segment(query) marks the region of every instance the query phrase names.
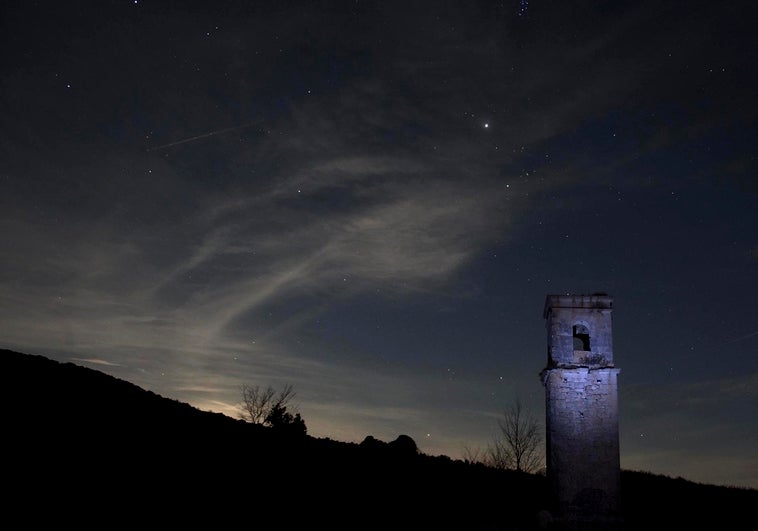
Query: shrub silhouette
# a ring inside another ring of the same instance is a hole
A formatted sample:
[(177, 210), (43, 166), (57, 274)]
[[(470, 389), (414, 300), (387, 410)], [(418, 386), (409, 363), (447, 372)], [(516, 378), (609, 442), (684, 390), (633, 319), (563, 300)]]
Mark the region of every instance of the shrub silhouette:
[(414, 440), (409, 436), (404, 434), (399, 436), (388, 444), (393, 453), (404, 456), (412, 456), (418, 454), (418, 448)]
[(279, 404), (275, 404), (264, 421), (272, 428), (278, 432), (285, 432), (292, 435), (303, 436), (308, 432), (304, 421), (299, 413), (293, 415), (288, 411), (286, 406)]

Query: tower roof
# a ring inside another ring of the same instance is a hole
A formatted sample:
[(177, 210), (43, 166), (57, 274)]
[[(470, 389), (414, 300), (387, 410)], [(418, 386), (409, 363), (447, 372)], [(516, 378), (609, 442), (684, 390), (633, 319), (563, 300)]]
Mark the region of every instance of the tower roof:
[(548, 294), (546, 298), (543, 313), (543, 318), (547, 318), (552, 308), (572, 308), (595, 309), (612, 309), (613, 299), (608, 293), (599, 292), (588, 294)]

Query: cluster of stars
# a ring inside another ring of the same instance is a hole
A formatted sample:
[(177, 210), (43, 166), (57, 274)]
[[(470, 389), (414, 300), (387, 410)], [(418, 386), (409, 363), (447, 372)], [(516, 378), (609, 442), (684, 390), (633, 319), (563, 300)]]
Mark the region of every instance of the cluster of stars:
[(528, 0), (520, 0), (519, 5), (519, 7), (518, 16), (521, 17), (525, 16), (528, 8)]

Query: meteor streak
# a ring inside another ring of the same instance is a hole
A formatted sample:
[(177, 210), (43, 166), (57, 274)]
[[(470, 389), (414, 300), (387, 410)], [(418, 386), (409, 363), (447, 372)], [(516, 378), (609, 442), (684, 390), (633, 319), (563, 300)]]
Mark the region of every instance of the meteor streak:
[(257, 120), (259, 121), (252, 122), (237, 126), (218, 130), (177, 141), (146, 149), (148, 152), (166, 148), (190, 142), (200, 139), (221, 134), (240, 129), (250, 127), (261, 122), (263, 120)]
[(758, 331), (756, 331), (739, 337), (728, 342), (732, 343), (744, 340), (755, 336), (758, 335)]

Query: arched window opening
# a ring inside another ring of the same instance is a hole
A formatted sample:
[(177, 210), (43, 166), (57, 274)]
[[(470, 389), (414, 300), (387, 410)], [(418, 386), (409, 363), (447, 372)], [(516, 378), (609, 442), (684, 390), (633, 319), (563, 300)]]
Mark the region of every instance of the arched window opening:
[(589, 330), (583, 325), (575, 325), (573, 328), (573, 347), (575, 351), (590, 351), (590, 339)]

